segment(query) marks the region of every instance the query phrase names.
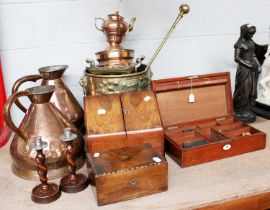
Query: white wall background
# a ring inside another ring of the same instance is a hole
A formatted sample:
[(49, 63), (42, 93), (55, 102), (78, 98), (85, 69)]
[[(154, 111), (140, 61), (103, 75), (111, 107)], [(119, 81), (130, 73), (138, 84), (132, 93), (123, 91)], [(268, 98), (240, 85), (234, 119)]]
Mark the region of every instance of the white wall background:
[[(239, 35), (239, 29), (242, 24), (250, 23), (258, 27), (254, 40), (259, 43), (268, 43), (268, 28), (270, 24), (270, 0), (187, 0), (183, 1), (175, 0), (122, 0), (120, 4), (120, 14), (129, 20), (133, 17), (137, 17), (134, 30), (124, 38), (123, 46), (135, 50), (135, 55), (145, 55), (148, 61), (175, 19), (178, 12), (178, 8), (181, 3), (188, 3), (191, 9), (189, 14), (181, 21), (152, 66), (154, 74), (154, 79), (197, 74), (226, 71), (231, 71), (232, 83), (234, 79), (236, 67), (233, 59), (234, 53), (233, 46)], [(7, 94), (10, 95), (12, 85), (18, 78), (30, 74), (36, 74), (39, 67), (56, 64), (66, 64), (70, 66), (64, 77), (66, 83), (71, 89), (81, 104), (84, 96), (78, 82), (83, 73), (86, 58), (95, 58), (94, 53), (103, 49), (107, 46), (105, 36), (94, 28), (94, 17), (107, 17), (107, 15), (117, 10), (117, 0), (0, 0), (0, 52)]]

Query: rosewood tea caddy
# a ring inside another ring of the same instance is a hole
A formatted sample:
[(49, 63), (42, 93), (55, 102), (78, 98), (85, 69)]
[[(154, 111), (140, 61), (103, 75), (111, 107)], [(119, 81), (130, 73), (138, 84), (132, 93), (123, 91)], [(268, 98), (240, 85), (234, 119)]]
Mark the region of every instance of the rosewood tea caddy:
[(84, 99), (86, 132), (86, 139), (89, 153), (101, 152), (119, 148), (140, 145), (144, 143), (149, 143), (160, 155), (164, 155), (164, 137), (155, 94), (151, 91), (137, 91), (120, 94), (113, 94), (97, 96), (86, 96)]
[(89, 178), (95, 186), (98, 205), (104, 205), (117, 202), (131, 199), (152, 194), (168, 190), (168, 167), (167, 162), (164, 157), (160, 155), (154, 150), (152, 148), (150, 144), (143, 144), (143, 145), (127, 148), (123, 148), (99, 153), (87, 154)]
[[(242, 123), (234, 119), (233, 105), (231, 91), (230, 75), (228, 71), (224, 73), (218, 73), (188, 77), (172, 78), (152, 81), (152, 88), (156, 94), (157, 100), (165, 135), (165, 145), (166, 151), (180, 166), (185, 167), (233, 156), (262, 149), (264, 149), (266, 144), (266, 134), (248, 125)], [(193, 95), (192, 100), (189, 99)]]

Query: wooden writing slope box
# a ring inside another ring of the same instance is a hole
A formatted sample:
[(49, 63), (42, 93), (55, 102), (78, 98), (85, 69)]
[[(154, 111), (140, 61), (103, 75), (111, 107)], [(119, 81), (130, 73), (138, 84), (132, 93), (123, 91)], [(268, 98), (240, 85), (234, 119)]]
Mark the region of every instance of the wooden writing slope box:
[(121, 94), (116, 94), (96, 96), (87, 96), (84, 98), (85, 116), (85, 121), (87, 136), (86, 136), (89, 153), (99, 152), (130, 146), (136, 146), (145, 143), (150, 143), (162, 156), (164, 153), (164, 135), (156, 99), (155, 94), (151, 91), (139, 91), (137, 92), (130, 92)]
[[(233, 156), (262, 149), (264, 149), (266, 144), (266, 134), (248, 125), (246, 125), (234, 119), (233, 114), (233, 107), (231, 91), (230, 75), (227, 71), (226, 73), (220, 73), (196, 76), (192, 77), (186, 77), (156, 80), (152, 82), (152, 87), (156, 94), (157, 99), (165, 134), (165, 145), (166, 151), (181, 167), (185, 167)], [(192, 83), (192, 91), (195, 96), (195, 103), (189, 103), (189, 95), (191, 91), (191, 81)]]
[(93, 181), (96, 188), (96, 193), (98, 205), (104, 205), (117, 202), (131, 199), (152, 194), (168, 190), (168, 167), (167, 162), (164, 157), (160, 155), (154, 150), (152, 148), (150, 144), (144, 144), (139, 146), (134, 147), (118, 149), (99, 153), (91, 154), (88, 153), (88, 163), (89, 179)]

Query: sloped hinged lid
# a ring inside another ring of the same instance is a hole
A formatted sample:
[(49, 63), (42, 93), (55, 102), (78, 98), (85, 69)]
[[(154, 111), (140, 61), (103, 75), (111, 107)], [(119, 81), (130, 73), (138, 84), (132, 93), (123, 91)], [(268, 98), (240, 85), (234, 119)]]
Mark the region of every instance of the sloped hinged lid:
[(152, 91), (134, 91), (130, 92), (124, 93), (121, 96), (121, 100), (123, 109), (123, 113), (125, 122), (126, 130), (127, 132), (132, 131), (137, 131), (156, 128), (160, 128), (162, 127), (155, 95)]
[[(219, 73), (186, 77), (172, 78), (152, 81), (152, 88), (156, 93), (159, 108), (162, 122), (164, 127), (174, 126), (183, 123), (197, 121), (207, 119), (222, 117), (233, 114), (233, 107), (231, 91), (230, 74), (229, 72), (222, 72), (224, 73)], [(195, 103), (189, 103), (189, 96), (191, 92), (191, 85), (192, 87), (192, 92), (195, 97)]]
[(107, 95), (89, 96), (84, 97), (85, 117), (85, 121), (86, 131), (87, 135), (102, 135), (116, 133), (120, 133), (125, 132), (124, 122), (122, 114), (122, 111), (120, 97), (118, 94), (111, 94)]

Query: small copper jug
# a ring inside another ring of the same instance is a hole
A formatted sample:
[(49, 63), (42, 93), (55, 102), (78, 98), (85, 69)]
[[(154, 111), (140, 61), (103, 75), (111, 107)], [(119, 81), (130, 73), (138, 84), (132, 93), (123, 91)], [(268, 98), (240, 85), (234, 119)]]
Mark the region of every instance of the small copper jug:
[[(17, 91), (22, 83), (29, 81), (35, 82), (38, 80), (42, 79), (41, 85), (55, 85), (55, 90), (53, 95), (51, 98), (50, 102), (54, 104), (67, 118), (73, 122), (78, 129), (82, 132), (84, 127), (84, 114), (83, 110), (80, 105), (67, 86), (62, 82), (61, 78), (63, 74), (68, 67), (67, 65), (55, 65), (51, 66), (41, 67), (39, 70), (40, 75), (31, 75), (23, 77), (17, 80), (14, 84), (12, 90), (13, 95)], [(19, 101), (15, 101), (15, 103), (24, 113), (27, 110)]]
[[(12, 158), (12, 170), (14, 174), (22, 178), (33, 180), (39, 180), (36, 171), (35, 151), (31, 149), (29, 145), (33, 142), (36, 136), (40, 136), (43, 140), (47, 142), (48, 146), (43, 150), (46, 157), (46, 164), (48, 168), (48, 178), (52, 179), (64, 176), (68, 173), (68, 163), (66, 162), (65, 151), (65, 144), (59, 140), (59, 136), (63, 134), (65, 128), (69, 127), (79, 136), (74, 142), (74, 157), (79, 169), (83, 165), (85, 160), (84, 145), (84, 141), (82, 136), (78, 130), (70, 120), (50, 102), (50, 100), (54, 92), (55, 88), (54, 86), (39, 86), (20, 91), (15, 93), (9, 97), (5, 105), (4, 112), (4, 117), (7, 124), (15, 134), (10, 147), (10, 154)], [(30, 99), (31, 103), (19, 127), (16, 127), (11, 118), (11, 108), (13, 103), (21, 97), (26, 96)]]

